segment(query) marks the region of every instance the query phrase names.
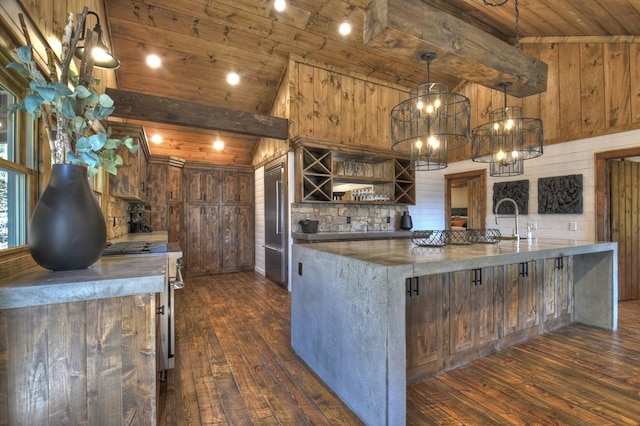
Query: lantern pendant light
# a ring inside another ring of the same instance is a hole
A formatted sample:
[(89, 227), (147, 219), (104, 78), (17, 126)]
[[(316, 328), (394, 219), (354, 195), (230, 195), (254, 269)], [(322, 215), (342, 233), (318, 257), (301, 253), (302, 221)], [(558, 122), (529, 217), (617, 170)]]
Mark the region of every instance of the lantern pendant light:
[(543, 135), (542, 120), (523, 117), (521, 106), (507, 106), (507, 89), (512, 83), (501, 84), (504, 94), (504, 107), (495, 110), (490, 113), (490, 119), (488, 123), (476, 127), (472, 132), (472, 161), (491, 163), (490, 176), (512, 176), (524, 173), (524, 168), (522, 161), (540, 156), (543, 152)]
[[(392, 145), (393, 150), (409, 154), (410, 158), (410, 167), (415, 170), (437, 170), (447, 167), (447, 154), (449, 150), (460, 148), (469, 141), (470, 105), (469, 100), (465, 96), (455, 93), (449, 93), (446, 85), (427, 81), (411, 90), (409, 99), (405, 100), (394, 107), (391, 112), (391, 123)], [(422, 54), (421, 58), (427, 62), (427, 76), (430, 81), (430, 62), (436, 57), (435, 53), (430, 52)]]

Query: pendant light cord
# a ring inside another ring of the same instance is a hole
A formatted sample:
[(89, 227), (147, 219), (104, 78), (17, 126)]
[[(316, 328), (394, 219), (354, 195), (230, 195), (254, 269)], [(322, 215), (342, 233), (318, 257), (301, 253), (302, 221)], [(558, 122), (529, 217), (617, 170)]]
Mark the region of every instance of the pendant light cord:
[[(519, 13), (519, 9), (518, 0), (515, 0), (515, 26), (516, 48), (520, 51), (520, 42)], [(491, 1), (487, 0), (483, 0), (484, 5), (494, 7), (499, 7), (505, 5), (509, 0), (504, 0), (500, 2), (496, 3), (492, 3)]]

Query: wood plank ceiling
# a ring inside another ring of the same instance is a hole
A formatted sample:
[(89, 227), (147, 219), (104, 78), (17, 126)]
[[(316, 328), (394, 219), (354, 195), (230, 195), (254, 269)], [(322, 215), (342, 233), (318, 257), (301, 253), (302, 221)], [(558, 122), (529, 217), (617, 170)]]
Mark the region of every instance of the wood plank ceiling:
[[(426, 81), (426, 66), (417, 55), (398, 55), (363, 44), (364, 10), (371, 0), (288, 0), (285, 12), (275, 12), (272, 0), (107, 0), (106, 7), (113, 51), (123, 63), (116, 73), (120, 89), (249, 112), (267, 114), (273, 102), (289, 58), (293, 54), (344, 69), (411, 87)], [(549, 41), (560, 42), (579, 37), (586, 42), (593, 40), (616, 40), (640, 37), (640, 0), (519, 0), (521, 42)], [(187, 160), (226, 164), (250, 164), (259, 138), (143, 121), (148, 136), (157, 133), (164, 137), (163, 144), (151, 144), (151, 154), (178, 156)], [(499, 0), (411, 0), (415, 4), (426, 3), (468, 23), (501, 40), (515, 44), (515, 0), (508, 0), (503, 6), (491, 7)], [(451, 68), (434, 61), (431, 70), (431, 80), (447, 84), (451, 90), (461, 82), (461, 77), (450, 73)], [(162, 67), (154, 70), (145, 65), (145, 57), (152, 52), (162, 58)], [(230, 86), (225, 81), (229, 71), (236, 71), (242, 79), (238, 86)], [(352, 24), (352, 32), (347, 37), (338, 34), (338, 26), (345, 20)], [(215, 152), (211, 144), (218, 137), (227, 143), (224, 152)]]

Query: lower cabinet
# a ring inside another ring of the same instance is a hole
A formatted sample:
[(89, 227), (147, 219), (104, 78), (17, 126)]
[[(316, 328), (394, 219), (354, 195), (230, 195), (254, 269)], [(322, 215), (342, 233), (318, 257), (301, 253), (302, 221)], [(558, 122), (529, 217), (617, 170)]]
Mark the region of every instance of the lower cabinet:
[(512, 344), (527, 340), (530, 336), (539, 334), (541, 321), (541, 303), (542, 287), (537, 281), (537, 266), (536, 261), (526, 262), (506, 265), (504, 272), (505, 276), (504, 283), (504, 314), (503, 345), (508, 347)]
[(253, 269), (254, 261), (254, 246), (253, 207), (249, 205), (223, 205), (221, 217), (222, 219), (222, 264), (221, 268), (223, 273)]
[(406, 282), (406, 323), (407, 383), (412, 383), (444, 371), (465, 365), (474, 360), (521, 342), (570, 322), (573, 309), (573, 257), (555, 258), (410, 278)]
[(221, 255), (220, 238), (220, 218), (218, 205), (205, 205), (201, 204), (187, 203), (185, 209), (185, 227), (190, 231), (185, 234), (186, 262), (186, 269), (190, 275), (199, 275), (221, 273), (220, 257)]
[(541, 266), (544, 272), (544, 301), (543, 305), (544, 325), (546, 330), (551, 330), (566, 324), (570, 322), (573, 309), (573, 256), (563, 256), (552, 259), (546, 259), (542, 261)]
[(410, 383), (424, 377), (432, 375), (443, 370), (444, 360), (444, 336), (445, 332), (443, 311), (444, 305), (443, 291), (447, 288), (450, 274), (438, 274), (407, 279), (406, 284), (407, 295), (406, 302), (406, 337), (407, 367), (407, 382)]
[(448, 327), (448, 335), (447, 359), (445, 365), (447, 369), (466, 364), (471, 360), (496, 351), (498, 346), (502, 312), (501, 267), (492, 267), (461, 271), (450, 273), (449, 296), (446, 323)]

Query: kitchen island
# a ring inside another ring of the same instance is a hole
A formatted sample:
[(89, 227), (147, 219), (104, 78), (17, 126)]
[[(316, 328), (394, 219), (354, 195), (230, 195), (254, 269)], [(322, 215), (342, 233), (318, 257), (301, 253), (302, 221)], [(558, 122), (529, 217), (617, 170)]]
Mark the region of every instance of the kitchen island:
[[(157, 395), (156, 378), (156, 297), (166, 286), (167, 253), (103, 257), (87, 269), (55, 272), (36, 266), (0, 280), (0, 391), (0, 418), (11, 424), (155, 424)], [(115, 241), (166, 240), (166, 232), (125, 236)], [(180, 248), (170, 244), (169, 250)]]
[(292, 347), (304, 360), (366, 424), (405, 424), (407, 376), (411, 382), (459, 366), (573, 321), (608, 329), (617, 328), (617, 247), (615, 243), (590, 243), (554, 240), (534, 241), (503, 241), (497, 244), (477, 244), (466, 246), (419, 247), (406, 240), (377, 240), (293, 245), (292, 254)]

